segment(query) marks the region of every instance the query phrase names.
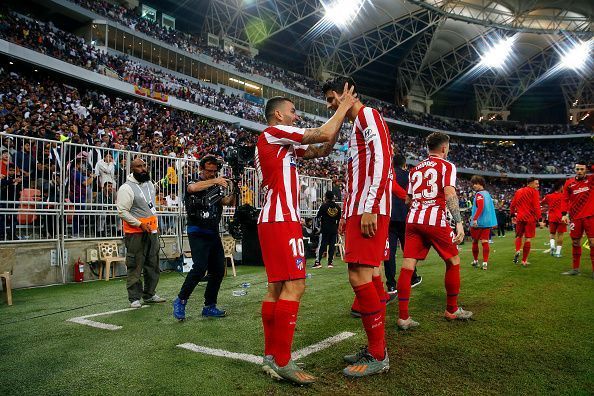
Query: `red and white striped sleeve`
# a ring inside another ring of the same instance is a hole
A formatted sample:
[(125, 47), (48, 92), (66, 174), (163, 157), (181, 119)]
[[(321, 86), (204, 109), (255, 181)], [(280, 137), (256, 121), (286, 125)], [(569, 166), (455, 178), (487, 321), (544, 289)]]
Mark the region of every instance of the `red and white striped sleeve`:
[(364, 212), (371, 213), (378, 213), (380, 202), (385, 191), (389, 176), (391, 163), (391, 151), (388, 132), (385, 122), (377, 110), (370, 108), (364, 108), (365, 121), (367, 126), (363, 131), (364, 140), (370, 151), (370, 168), (371, 182), (365, 202), (364, 207)]
[(443, 187), (450, 186), (456, 188), (456, 183), (457, 173), (455, 165), (450, 162), (444, 160), (443, 165), (443, 176), (442, 183)]
[(305, 128), (299, 128), (290, 126), (280, 125), (270, 126), (264, 130), (264, 136), (268, 144), (285, 145), (292, 145), (297, 146), (301, 145), (305, 131)]
[(309, 146), (310, 145), (300, 145), (295, 147), (295, 155), (300, 158), (302, 158), (305, 154)]

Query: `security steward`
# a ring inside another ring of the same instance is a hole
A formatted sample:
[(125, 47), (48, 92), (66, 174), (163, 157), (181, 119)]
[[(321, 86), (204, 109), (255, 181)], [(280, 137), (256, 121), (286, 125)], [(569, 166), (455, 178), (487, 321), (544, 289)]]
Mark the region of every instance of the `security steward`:
[(315, 262), (312, 268), (316, 269), (322, 267), (321, 263), (322, 257), (328, 247), (328, 268), (333, 268), (333, 261), (338, 232), (338, 224), (341, 217), (341, 210), (334, 200), (334, 192), (329, 190), (325, 194), (325, 202), (320, 207), (316, 216), (317, 218), (321, 219), (321, 235)]
[[(135, 158), (131, 164), (132, 174), (128, 175), (127, 181), (118, 189), (116, 201), (119, 216), (123, 221), (124, 240), (126, 248), (127, 286), (128, 296), (131, 308), (140, 308), (142, 304), (140, 300), (141, 295), (145, 303), (161, 303), (166, 301), (155, 293), (160, 276), (159, 255), (158, 223), (156, 213), (156, 192), (154, 184), (150, 180), (150, 175), (147, 170), (147, 165), (141, 158)], [(144, 288), (141, 278), (142, 271), (144, 275)]]
[(218, 294), (225, 271), (224, 251), (219, 232), (219, 224), (222, 216), (223, 206), (230, 206), (235, 205), (235, 197), (233, 193), (225, 195), (228, 187), (233, 183), (222, 177), (218, 177), (218, 173), (222, 165), (214, 155), (207, 155), (200, 160), (198, 180), (189, 182), (184, 199), (187, 213), (187, 233), (192, 256), (193, 264), (192, 268), (186, 277), (177, 298), (173, 302), (173, 317), (179, 320), (185, 320), (185, 309), (187, 302), (196, 286), (208, 270), (209, 275), (204, 296), (204, 306), (202, 310), (202, 317), (226, 317), (226, 312), (216, 307)]

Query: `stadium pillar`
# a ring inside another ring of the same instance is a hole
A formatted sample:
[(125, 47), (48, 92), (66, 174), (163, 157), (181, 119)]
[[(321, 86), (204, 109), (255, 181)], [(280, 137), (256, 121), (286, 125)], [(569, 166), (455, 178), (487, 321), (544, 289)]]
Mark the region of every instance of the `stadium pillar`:
[(407, 109), (414, 111), (430, 114), (430, 109), (433, 103), (433, 100), (427, 98), (427, 97), (415, 95), (407, 95)]

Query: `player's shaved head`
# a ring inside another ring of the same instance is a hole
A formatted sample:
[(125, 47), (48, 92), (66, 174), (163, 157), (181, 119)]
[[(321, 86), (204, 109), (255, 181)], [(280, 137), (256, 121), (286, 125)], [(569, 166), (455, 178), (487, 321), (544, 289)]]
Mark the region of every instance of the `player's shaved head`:
[(279, 110), (284, 103), (287, 102), (294, 103), (289, 98), (278, 96), (269, 99), (266, 105), (265, 110), (265, 116), (268, 123), (269, 123), (273, 120), (275, 115), (275, 111)]

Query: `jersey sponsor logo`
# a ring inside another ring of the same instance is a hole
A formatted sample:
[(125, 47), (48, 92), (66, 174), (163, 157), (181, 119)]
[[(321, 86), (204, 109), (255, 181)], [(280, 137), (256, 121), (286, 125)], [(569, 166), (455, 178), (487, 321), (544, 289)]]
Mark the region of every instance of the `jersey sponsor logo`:
[(578, 194), (589, 191), (589, 187), (585, 186), (586, 187), (579, 188), (575, 190), (571, 193), (575, 194), (573, 195)]

